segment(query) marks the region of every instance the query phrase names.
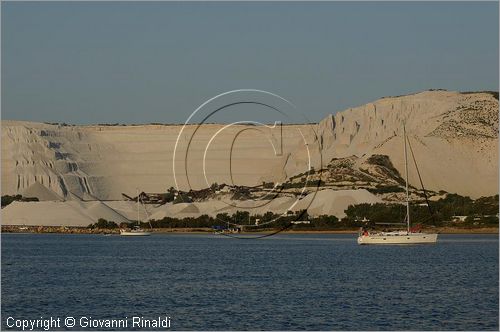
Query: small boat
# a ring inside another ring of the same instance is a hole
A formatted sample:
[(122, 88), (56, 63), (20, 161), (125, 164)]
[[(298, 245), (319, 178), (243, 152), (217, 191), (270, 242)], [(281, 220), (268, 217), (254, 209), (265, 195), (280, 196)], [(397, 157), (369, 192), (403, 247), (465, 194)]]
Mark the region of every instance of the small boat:
[[(143, 229), (138, 225), (137, 225), (135, 226), (134, 226), (130, 229), (120, 229), (120, 235), (123, 236), (150, 236), (152, 232), (148, 232)], [(140, 195), (138, 190), (137, 203), (137, 223), (141, 222), (140, 221), (140, 214), (141, 200)], [(148, 218), (147, 217), (150, 227), (152, 228), (147, 211), (143, 205), (144, 209)]]
[(437, 238), (438, 234), (434, 233), (414, 233), (407, 231), (376, 232), (370, 232), (366, 231), (359, 235), (357, 242), (361, 245), (367, 245), (371, 244), (386, 245), (395, 244), (393, 245), (404, 244), (433, 244), (437, 242)]
[(409, 194), (408, 171), (407, 148), (406, 150), (407, 140), (405, 126), (403, 126), (404, 154), (405, 159), (406, 191), (406, 209), (407, 211), (405, 221), (406, 219), (406, 230), (399, 230), (384, 232), (369, 231), (362, 228), (358, 234), (357, 243), (360, 245), (388, 245), (417, 244), (433, 244), (437, 242), (438, 233), (423, 233), (418, 230), (410, 228), (410, 201)]
[(123, 236), (147, 236), (151, 235), (151, 233), (146, 231), (138, 226), (134, 226), (132, 229), (128, 230), (124, 229), (120, 229), (120, 235)]
[(212, 227), (213, 231), (213, 234), (217, 234), (221, 235), (226, 234), (235, 234), (240, 232), (240, 228), (237, 227), (231, 228), (228, 226), (214, 226)]

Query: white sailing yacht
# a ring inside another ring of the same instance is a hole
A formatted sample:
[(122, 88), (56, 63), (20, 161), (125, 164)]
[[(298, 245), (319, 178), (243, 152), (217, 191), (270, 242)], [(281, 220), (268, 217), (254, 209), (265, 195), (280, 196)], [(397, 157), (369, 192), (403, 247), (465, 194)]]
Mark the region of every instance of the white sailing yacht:
[(405, 129), (403, 125), (404, 154), (405, 158), (406, 196), (406, 223), (407, 227), (406, 230), (399, 230), (387, 232), (375, 232), (366, 230), (362, 230), (359, 235), (357, 241), (361, 245), (388, 245), (417, 244), (432, 244), (437, 242), (438, 233), (429, 233), (415, 232), (410, 229), (410, 199), (409, 195), (408, 172), (407, 143), (407, 139)]
[[(130, 229), (120, 229), (120, 235), (123, 236), (150, 236), (152, 232), (148, 232), (143, 229), (138, 225), (137, 225)], [(138, 192), (137, 201), (137, 217), (138, 223), (140, 220), (140, 211), (141, 201), (139, 191), (136, 192)], [(144, 209), (148, 218), (147, 217), (149, 223), (149, 217), (147, 211), (144, 206)], [(150, 227), (152, 228), (151, 224), (150, 222)]]

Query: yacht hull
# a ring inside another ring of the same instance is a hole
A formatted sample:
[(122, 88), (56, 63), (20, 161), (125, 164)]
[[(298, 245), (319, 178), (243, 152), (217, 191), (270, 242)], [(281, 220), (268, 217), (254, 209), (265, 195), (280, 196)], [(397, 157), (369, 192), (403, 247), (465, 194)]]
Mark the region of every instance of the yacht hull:
[(437, 242), (438, 234), (419, 233), (397, 234), (385, 234), (376, 234), (360, 235), (357, 240), (358, 244), (363, 245), (402, 245), (409, 244), (407, 245), (418, 244), (433, 244)]
[(121, 234), (119, 235), (124, 236), (150, 236), (151, 234), (152, 233), (146, 232), (137, 232), (127, 231), (123, 231), (119, 233)]

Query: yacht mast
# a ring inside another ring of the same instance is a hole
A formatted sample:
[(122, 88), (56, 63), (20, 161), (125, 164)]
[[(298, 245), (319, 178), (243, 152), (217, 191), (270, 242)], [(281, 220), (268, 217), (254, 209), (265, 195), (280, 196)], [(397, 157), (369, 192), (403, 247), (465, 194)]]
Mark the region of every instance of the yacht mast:
[(406, 137), (405, 125), (403, 122), (403, 132), (404, 146), (405, 166), (406, 187), (406, 202), (407, 214), (406, 218), (407, 222), (407, 230), (409, 233), (410, 229), (410, 208), (409, 201), (410, 203), (409, 193), (408, 174), (408, 170), (407, 149), (407, 141), (406, 143), (407, 138)]
[(137, 215), (138, 227), (140, 227), (140, 215), (139, 215), (140, 213), (139, 208), (140, 210), (140, 194), (138, 188), (137, 191)]

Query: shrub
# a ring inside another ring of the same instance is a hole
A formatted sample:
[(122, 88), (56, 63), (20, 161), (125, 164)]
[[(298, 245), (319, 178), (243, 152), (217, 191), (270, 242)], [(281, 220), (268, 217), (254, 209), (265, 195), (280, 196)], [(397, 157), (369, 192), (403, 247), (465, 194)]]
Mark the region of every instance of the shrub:
[(111, 221), (107, 221), (107, 220), (103, 218), (99, 218), (97, 222), (94, 224), (89, 225), (88, 228), (94, 229), (113, 229), (118, 228), (118, 226), (115, 222)]
[(24, 197), (21, 195), (15, 195), (11, 196), (9, 195), (5, 195), (1, 197), (1, 206), (2, 208), (10, 204), (15, 201), (30, 202), (34, 201), (38, 201), (40, 200), (36, 197)]

